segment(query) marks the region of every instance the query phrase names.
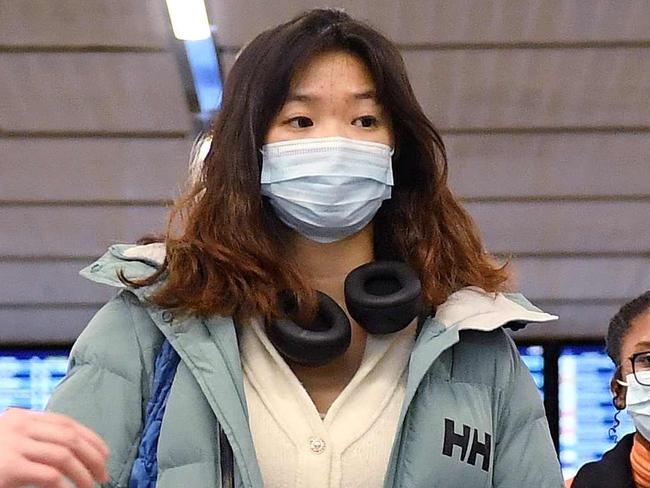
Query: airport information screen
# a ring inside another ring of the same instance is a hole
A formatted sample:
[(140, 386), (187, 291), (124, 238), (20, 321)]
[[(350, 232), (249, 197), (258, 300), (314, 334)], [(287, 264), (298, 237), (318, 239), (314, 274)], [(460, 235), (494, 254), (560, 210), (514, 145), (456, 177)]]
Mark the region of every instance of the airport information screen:
[[(603, 346), (591, 345), (561, 346), (558, 365), (559, 375), (559, 434), (560, 459), (565, 477), (572, 477), (580, 467), (587, 462), (600, 459), (603, 453), (614, 447), (615, 441), (609, 434), (609, 430), (614, 424), (614, 415), (616, 411), (612, 403), (612, 396), (609, 390), (610, 380), (614, 371), (614, 365), (604, 351)], [(635, 431), (632, 422), (626, 412), (621, 412), (618, 417), (622, 424), (615, 430), (619, 439), (626, 434)]]
[(64, 350), (23, 349), (19, 350), (0, 350), (0, 412), (11, 406), (37, 410), (43, 410), (53, 390), (65, 375), (67, 367), (68, 351)]

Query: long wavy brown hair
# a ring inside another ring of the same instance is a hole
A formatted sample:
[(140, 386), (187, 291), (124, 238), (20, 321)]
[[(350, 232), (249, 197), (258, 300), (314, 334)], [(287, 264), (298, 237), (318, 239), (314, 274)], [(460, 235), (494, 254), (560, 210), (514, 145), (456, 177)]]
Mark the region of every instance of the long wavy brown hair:
[(222, 106), (211, 127), (212, 142), (199, 178), (177, 202), (171, 214), (166, 239), (166, 259), (158, 273), (136, 284), (142, 286), (160, 282), (151, 298), (159, 306), (200, 315), (220, 314), (242, 320), (258, 315), (272, 320), (282, 315), (279, 296), (287, 290), (293, 291), (306, 318), (314, 312), (315, 292), (290, 256), (291, 232), (276, 217), (267, 199), (260, 195), (261, 148), (271, 122), (285, 102), (293, 74), (313, 56), (326, 51), (341, 50), (352, 53), (364, 61), (374, 80), (378, 100), (390, 115), (395, 133), (396, 150), (393, 158), (394, 186), (391, 199), (384, 202), (374, 220), (375, 259), (397, 259), (408, 263), (418, 274), (422, 283), (424, 302), (430, 309), (443, 302), (453, 292), (465, 286), (474, 285), (495, 292), (507, 281), (508, 275), (484, 250), (478, 233), (470, 217), (454, 197), (447, 186), (447, 165), (445, 147), (439, 134), (423, 112), (413, 93), (403, 61), (396, 47), (379, 32), (339, 11), (318, 9), (310, 11), (259, 35), (240, 53), (225, 83)]

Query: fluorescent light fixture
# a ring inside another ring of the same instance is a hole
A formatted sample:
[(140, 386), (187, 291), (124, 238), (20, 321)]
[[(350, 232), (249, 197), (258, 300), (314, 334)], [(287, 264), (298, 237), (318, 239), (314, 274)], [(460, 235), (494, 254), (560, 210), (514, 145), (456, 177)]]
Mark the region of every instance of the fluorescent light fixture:
[(210, 38), (211, 34), (210, 27), (204, 2), (203, 0), (166, 0), (174, 34), (177, 39), (182, 40), (201, 40)]

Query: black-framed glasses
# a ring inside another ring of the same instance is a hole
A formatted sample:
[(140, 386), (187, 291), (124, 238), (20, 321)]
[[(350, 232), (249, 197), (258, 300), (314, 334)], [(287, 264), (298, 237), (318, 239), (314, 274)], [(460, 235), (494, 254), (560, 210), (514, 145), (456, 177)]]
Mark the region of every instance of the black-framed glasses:
[(635, 379), (639, 384), (646, 386), (650, 386), (650, 351), (645, 351), (643, 352), (639, 352), (634, 354), (629, 358), (632, 364), (632, 368)]

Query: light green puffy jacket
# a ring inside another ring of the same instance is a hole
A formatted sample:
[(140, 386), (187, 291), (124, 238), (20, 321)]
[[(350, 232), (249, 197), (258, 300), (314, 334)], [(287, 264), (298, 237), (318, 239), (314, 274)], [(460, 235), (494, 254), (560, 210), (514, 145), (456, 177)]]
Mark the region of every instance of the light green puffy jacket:
[[(109, 487), (126, 487), (141, 435), (143, 414), (150, 392), (154, 361), (165, 336), (181, 357), (167, 405), (158, 443), (158, 488), (211, 488), (221, 486), (218, 427), (220, 423), (231, 445), (235, 464), (235, 487), (261, 488), (263, 484), (250, 432), (236, 334), (231, 318), (214, 316), (206, 319), (176, 316), (145, 301), (150, 288), (132, 289), (124, 286), (116, 276), (120, 268), (130, 278), (150, 276), (160, 260), (161, 248), (117, 245), (81, 273), (92, 280), (121, 288), (116, 296), (96, 314), (73, 347), (68, 374), (51, 399), (47, 409), (72, 416), (101, 435), (111, 447)], [(539, 394), (511, 339), (500, 326), (512, 321), (542, 322), (556, 318), (540, 311), (518, 294), (488, 294), (476, 288), (469, 288), (453, 294), (422, 327), (411, 354), (404, 403), (385, 479), (385, 488), (480, 488), (484, 487), (517, 488), (564, 487)]]

